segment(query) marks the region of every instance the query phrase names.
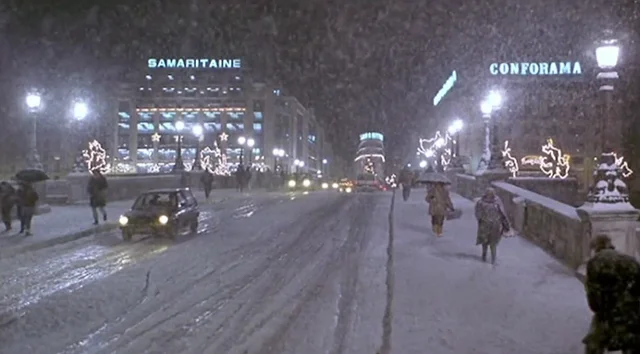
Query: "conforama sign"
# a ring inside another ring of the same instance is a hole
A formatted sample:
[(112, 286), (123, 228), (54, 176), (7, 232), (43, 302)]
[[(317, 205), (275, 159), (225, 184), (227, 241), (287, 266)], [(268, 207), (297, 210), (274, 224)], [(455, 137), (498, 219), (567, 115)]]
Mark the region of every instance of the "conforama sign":
[(559, 76), (557, 75), (571, 76), (582, 75), (583, 73), (580, 62), (505, 62), (503, 63), (492, 63), (489, 67), (491, 75), (498, 76)]

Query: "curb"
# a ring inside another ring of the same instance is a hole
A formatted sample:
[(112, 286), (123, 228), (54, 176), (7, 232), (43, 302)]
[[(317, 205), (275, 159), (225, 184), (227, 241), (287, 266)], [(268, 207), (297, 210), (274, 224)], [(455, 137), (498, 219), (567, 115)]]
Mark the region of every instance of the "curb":
[(63, 236), (53, 238), (39, 242), (35, 242), (25, 245), (11, 246), (6, 248), (0, 249), (0, 258), (10, 258), (17, 255), (42, 249), (74, 241), (83, 238), (111, 231), (118, 228), (118, 223), (108, 223), (99, 225), (91, 228), (63, 235)]

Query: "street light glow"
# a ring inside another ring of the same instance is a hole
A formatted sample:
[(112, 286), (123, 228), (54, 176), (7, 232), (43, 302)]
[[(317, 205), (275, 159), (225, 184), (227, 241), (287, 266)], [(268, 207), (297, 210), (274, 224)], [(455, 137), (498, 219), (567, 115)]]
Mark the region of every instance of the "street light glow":
[(419, 165), (421, 169), (422, 168), (426, 168), (428, 163), (426, 162), (428, 161), (422, 160)]
[(620, 49), (617, 45), (613, 45), (609, 44), (610, 45), (604, 45), (596, 48), (596, 58), (599, 68), (604, 69), (611, 69), (617, 66), (618, 61), (619, 57)]
[(175, 125), (177, 131), (181, 131), (184, 130), (185, 126), (184, 122), (180, 120), (176, 122)]
[(88, 115), (89, 111), (88, 106), (86, 103), (82, 102), (75, 102), (73, 108), (73, 115), (76, 120), (83, 120)]
[(323, 164), (327, 164), (328, 162), (328, 160), (327, 159), (323, 159), (322, 162)]
[(252, 138), (248, 138), (246, 142), (248, 147), (251, 148), (255, 145), (255, 140)]
[(435, 143), (436, 147), (440, 148), (446, 145), (446, 143), (444, 139), (443, 138), (439, 138)]
[(197, 124), (193, 126), (192, 130), (193, 134), (197, 137), (199, 137), (203, 136), (203, 127), (199, 124)]
[(238, 139), (238, 143), (239, 145), (243, 145), (245, 144), (247, 140), (244, 136), (240, 136)]
[(26, 98), (26, 103), (29, 109), (30, 109), (34, 110), (39, 108), (41, 104), (41, 96), (37, 94), (31, 93), (33, 94), (28, 94)]
[(434, 152), (431, 150), (427, 150), (425, 154), (427, 158), (430, 158), (434, 156)]
[(449, 134), (455, 134), (459, 132), (463, 129), (464, 124), (462, 120), (458, 119), (457, 119), (449, 126), (448, 130)]
[(491, 91), (493, 92), (490, 92), (488, 98), (488, 102), (494, 107), (492, 108), (500, 107), (502, 103), (502, 96), (499, 92), (495, 91)]
[(481, 104), (481, 112), (485, 115), (490, 115), (493, 109), (493, 105), (488, 101), (483, 101)]

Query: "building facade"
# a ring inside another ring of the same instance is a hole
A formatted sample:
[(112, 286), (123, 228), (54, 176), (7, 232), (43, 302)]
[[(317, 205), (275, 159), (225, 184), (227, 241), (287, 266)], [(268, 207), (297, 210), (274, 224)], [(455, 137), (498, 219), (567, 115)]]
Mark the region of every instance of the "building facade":
[(360, 135), (358, 149), (354, 160), (355, 174), (357, 175), (365, 172), (374, 173), (384, 179), (385, 167), (384, 137), (381, 133), (375, 132), (367, 132)]
[[(277, 148), (285, 150), (285, 156), (278, 159), (279, 163), (290, 168), (296, 158), (306, 162), (305, 166), (316, 168), (316, 159), (321, 158), (324, 135), (311, 110), (304, 107), (293, 97), (286, 96), (277, 85), (255, 81), (244, 67), (241, 59), (148, 59), (146, 74), (128, 78), (126, 83), (122, 84), (118, 96), (118, 110), (115, 120), (115, 131), (112, 151), (113, 164), (119, 172), (147, 172), (170, 171), (173, 167), (177, 152), (178, 139), (182, 139), (182, 156), (187, 168), (194, 161), (199, 150), (217, 143), (232, 170), (240, 163), (241, 155), (246, 165), (250, 160), (253, 164), (272, 169), (277, 160), (272, 151)], [(255, 142), (253, 148), (240, 144), (239, 137), (250, 138)], [(200, 138), (193, 134), (195, 126), (201, 127), (203, 133)], [(178, 132), (176, 124), (179, 120), (184, 123), (184, 129)]]
[(537, 168), (521, 163), (525, 156), (543, 156), (542, 147), (551, 138), (555, 146), (571, 157), (571, 167), (584, 186), (588, 185), (594, 159), (605, 145), (607, 150), (614, 151), (621, 148), (623, 125), (613, 106), (607, 115), (603, 109), (604, 100), (598, 89), (596, 77), (598, 70), (594, 59), (579, 56), (571, 58), (556, 58), (527, 62), (507, 62), (487, 61), (482, 67), (471, 70), (452, 70), (442, 80), (443, 86), (434, 96), (432, 112), (434, 118), (428, 130), (431, 134), (438, 130), (444, 135), (452, 122), (460, 118), (464, 123), (464, 128), (452, 139), (458, 144), (467, 172), (474, 173), (479, 165), (485, 142), (485, 118), (480, 109), (482, 101), (492, 92), (498, 93), (502, 99), (500, 105), (493, 108), (490, 117), (490, 127), (496, 134), (497, 140), (501, 147), (508, 141), (512, 156), (518, 160), (522, 168)]

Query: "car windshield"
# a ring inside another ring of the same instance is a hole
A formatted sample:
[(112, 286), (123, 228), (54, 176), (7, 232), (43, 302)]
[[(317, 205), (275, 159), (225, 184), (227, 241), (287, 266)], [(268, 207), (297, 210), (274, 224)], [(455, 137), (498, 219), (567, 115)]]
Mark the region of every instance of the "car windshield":
[(134, 202), (133, 210), (147, 210), (160, 208), (164, 208), (172, 210), (177, 208), (178, 202), (177, 193), (172, 192), (170, 193), (149, 193), (139, 196), (135, 203)]

